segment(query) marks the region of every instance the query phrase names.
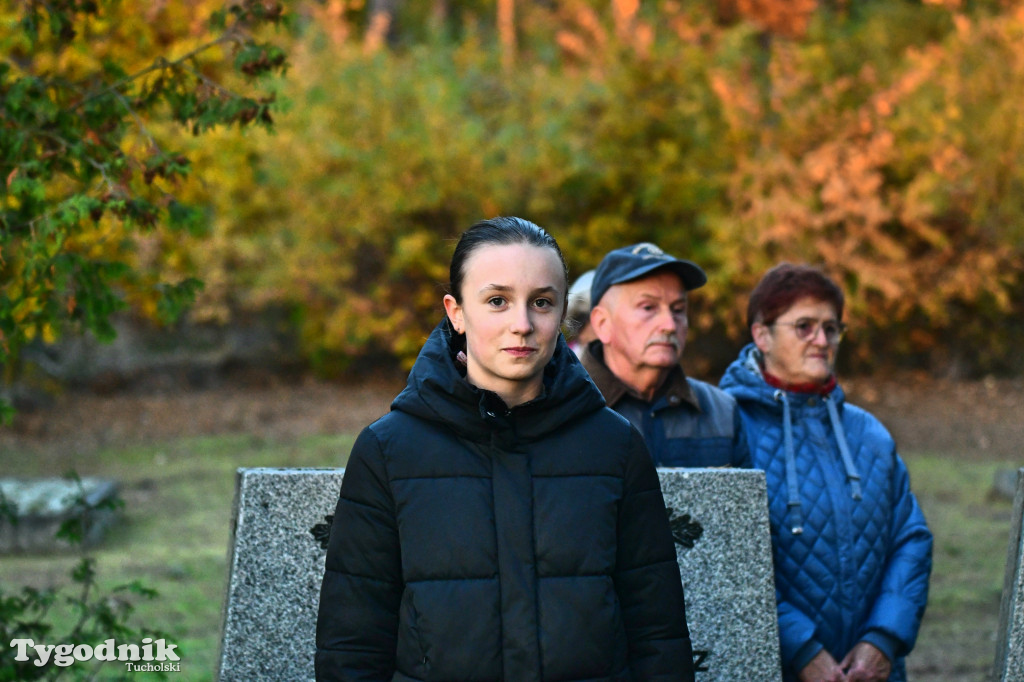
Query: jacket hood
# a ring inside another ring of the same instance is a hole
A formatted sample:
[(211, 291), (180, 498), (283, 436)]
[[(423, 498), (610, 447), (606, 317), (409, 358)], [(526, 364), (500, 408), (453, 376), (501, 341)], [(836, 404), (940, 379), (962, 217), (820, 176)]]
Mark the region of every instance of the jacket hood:
[(444, 424), (463, 437), (476, 441), (488, 441), (498, 432), (510, 432), (514, 440), (537, 440), (572, 420), (604, 407), (605, 401), (573, 352), (560, 334), (553, 357), (545, 368), (541, 396), (509, 410), (496, 393), (474, 387), (465, 377), (465, 368), (454, 359), (460, 349), (459, 338), (454, 334), (446, 317), (435, 328), (421, 350), (411, 371), (406, 386), (392, 403), (391, 409), (404, 412), (432, 422)]
[(739, 357), (729, 367), (720, 384), (721, 389), (733, 395), (742, 408), (743, 403), (758, 403), (780, 419), (783, 433), (782, 454), (785, 461), (788, 497), (787, 508), (787, 518), (792, 533), (797, 536), (803, 533), (804, 518), (796, 460), (797, 455), (794, 443), (794, 422), (800, 418), (795, 415), (806, 405), (815, 410), (822, 409), (826, 411), (845, 470), (853, 499), (858, 500), (862, 499), (861, 478), (850, 450), (840, 412), (844, 397), (842, 389), (837, 385), (819, 400), (806, 394), (795, 393), (771, 386), (765, 381), (762, 370), (761, 355), (755, 344), (751, 343), (741, 350)]
[[(761, 362), (761, 354), (754, 343), (749, 343), (740, 352), (738, 358), (731, 363), (719, 383), (719, 387), (731, 394), (739, 401), (760, 403), (771, 408), (782, 410), (777, 396), (780, 390), (768, 384), (764, 379)], [(845, 394), (838, 384), (827, 395), (837, 405), (841, 405), (845, 400)]]

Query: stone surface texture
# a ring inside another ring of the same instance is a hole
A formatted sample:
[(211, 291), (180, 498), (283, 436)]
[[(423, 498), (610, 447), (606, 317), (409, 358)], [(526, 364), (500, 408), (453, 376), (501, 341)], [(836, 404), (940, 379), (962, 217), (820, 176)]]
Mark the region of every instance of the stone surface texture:
[[(73, 546), (65, 540), (55, 537), (63, 522), (81, 513), (83, 524), (82, 546), (89, 547), (99, 542), (107, 529), (118, 518), (114, 509), (94, 507), (117, 496), (119, 488), (117, 481), (103, 478), (87, 477), (77, 480), (53, 477), (33, 479), (9, 478), (0, 479), (0, 499), (14, 515), (14, 521), (6, 517), (0, 517), (0, 553), (37, 553), (65, 551)], [(79, 503), (83, 498), (87, 507), (83, 509)]]
[(1004, 583), (1001, 602), (999, 627), (994, 668), (995, 674), (994, 679), (1000, 682), (1024, 682), (1024, 467), (1017, 471), (1016, 491)]
[(314, 679), (313, 659), (316, 616), (326, 551), (321, 547), (310, 530), (334, 513), (343, 475), (343, 469), (249, 469), (239, 469), (237, 476), (233, 544), (229, 561), (229, 576), (224, 613), (219, 678), (221, 682), (268, 680), (283, 682)]
[(697, 523), (703, 530), (690, 549), (676, 541), (677, 555), (686, 598), (687, 616), (694, 651), (706, 654), (697, 673), (697, 682), (765, 682), (781, 680), (779, 645), (765, 478), (762, 471), (726, 469), (660, 469), (659, 474), (666, 505), (677, 520), (675, 528), (682, 526), (681, 517), (688, 514), (690, 524)]
[[(316, 613), (326, 551), (316, 537), (324, 531), (325, 516), (333, 514), (343, 475), (343, 469), (239, 469), (237, 481), (234, 530), (223, 625), (219, 677), (222, 682), (259, 679), (312, 680)], [(781, 680), (764, 475), (761, 471), (663, 469), (658, 472), (678, 537), (677, 552), (686, 594), (689, 624), (699, 667), (697, 682), (752, 682)]]

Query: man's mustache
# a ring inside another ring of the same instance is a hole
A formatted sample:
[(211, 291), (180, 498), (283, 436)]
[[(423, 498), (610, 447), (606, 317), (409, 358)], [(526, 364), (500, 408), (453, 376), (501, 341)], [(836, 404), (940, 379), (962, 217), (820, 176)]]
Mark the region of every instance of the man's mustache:
[(670, 344), (678, 351), (680, 347), (680, 344), (677, 336), (673, 334), (669, 334), (665, 335), (660, 335), (649, 339), (646, 343), (645, 348), (655, 344)]

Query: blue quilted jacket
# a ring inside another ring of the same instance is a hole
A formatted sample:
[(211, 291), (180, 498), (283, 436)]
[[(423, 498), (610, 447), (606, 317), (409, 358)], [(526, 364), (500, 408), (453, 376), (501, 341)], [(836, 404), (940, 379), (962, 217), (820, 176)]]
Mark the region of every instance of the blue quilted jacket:
[(904, 658), (912, 648), (925, 610), (931, 566), (932, 536), (910, 487), (908, 473), (886, 428), (865, 410), (846, 403), (838, 386), (825, 396), (782, 391), (767, 384), (762, 375), (756, 347), (750, 343), (728, 369), (719, 386), (737, 399), (752, 452), (753, 467), (766, 471), (784, 678), (788, 682), (824, 647), (838, 662), (861, 640), (876, 646), (894, 662), (890, 682), (906, 681)]

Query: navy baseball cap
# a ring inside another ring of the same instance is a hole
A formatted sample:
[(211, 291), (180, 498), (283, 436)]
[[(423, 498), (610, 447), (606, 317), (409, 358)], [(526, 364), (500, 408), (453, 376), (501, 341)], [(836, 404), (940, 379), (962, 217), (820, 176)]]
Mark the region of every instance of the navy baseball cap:
[(654, 244), (645, 242), (613, 250), (607, 254), (596, 269), (591, 287), (591, 307), (596, 306), (609, 288), (614, 285), (635, 280), (663, 268), (670, 270), (679, 276), (686, 290), (696, 289), (704, 285), (707, 280), (705, 272), (698, 266), (690, 261), (679, 259), (667, 254)]

